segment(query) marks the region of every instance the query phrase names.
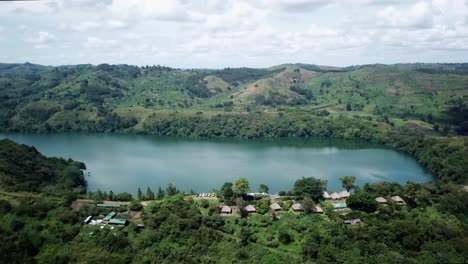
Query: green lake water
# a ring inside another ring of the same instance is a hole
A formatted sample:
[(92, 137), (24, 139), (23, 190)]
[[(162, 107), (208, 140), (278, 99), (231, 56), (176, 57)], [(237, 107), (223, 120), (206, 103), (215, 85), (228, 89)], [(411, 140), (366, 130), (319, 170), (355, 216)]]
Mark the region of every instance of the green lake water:
[(43, 154), (49, 156), (58, 156), (85, 162), (87, 169), (85, 173), (88, 187), (92, 191), (99, 189), (116, 193), (125, 191), (135, 194), (139, 186), (145, 192), (147, 185), (155, 192), (158, 186), (166, 187), (168, 183), (173, 183), (181, 191), (209, 192), (214, 188), (219, 189), (225, 181), (234, 181), (240, 177), (245, 177), (249, 180), (252, 191), (257, 191), (260, 184), (267, 184), (270, 188), (270, 193), (292, 189), (294, 181), (302, 177), (313, 176), (328, 180), (328, 190), (333, 192), (342, 190), (339, 178), (346, 175), (353, 175), (357, 177), (357, 184), (361, 186), (367, 182), (390, 181), (404, 183), (408, 181), (419, 182), (432, 181), (432, 176), (423, 170), (413, 158), (380, 145), (365, 142), (315, 138), (311, 139), (270, 139), (252, 140), (230, 139), (192, 139), (120, 134), (0, 134), (0, 138), (8, 138), (16, 142), (34, 146)]

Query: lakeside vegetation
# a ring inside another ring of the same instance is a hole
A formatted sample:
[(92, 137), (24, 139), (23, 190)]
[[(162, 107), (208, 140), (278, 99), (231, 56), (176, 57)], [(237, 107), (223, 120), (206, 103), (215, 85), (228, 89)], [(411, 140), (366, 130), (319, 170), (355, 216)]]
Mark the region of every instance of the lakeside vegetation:
[[(283, 209), (279, 212), (269, 212), (270, 199), (251, 200), (244, 195), (251, 186), (245, 181), (224, 184), (218, 193), (219, 199), (208, 200), (192, 198), (177, 191), (176, 187), (140, 190), (135, 200), (129, 193), (116, 194), (99, 192), (80, 195), (86, 185), (81, 171), (85, 164), (75, 161), (44, 157), (33, 148), (16, 144), (7, 140), (0, 141), (0, 217), (3, 224), (0, 228), (0, 252), (4, 252), (3, 263), (66, 263), (70, 262), (151, 263), (199, 262), (204, 263), (247, 263), (253, 261), (263, 263), (463, 263), (468, 261), (468, 217), (467, 192), (463, 187), (468, 184), (467, 91), (468, 78), (466, 64), (424, 64), (372, 65), (343, 68), (330, 68), (313, 65), (291, 64), (264, 69), (184, 70), (158, 66), (142, 67), (123, 65), (86, 65), (51, 67), (29, 64), (0, 64), (0, 130), (6, 132), (31, 132), (48, 133), (69, 131), (135, 133), (190, 137), (327, 137), (375, 141), (411, 155), (436, 178), (436, 182), (419, 184), (409, 182), (405, 185), (390, 183), (367, 184), (357, 190), (350, 178), (344, 178), (344, 188), (355, 191), (345, 202), (354, 210), (347, 213), (336, 211), (320, 195), (327, 185), (312, 178), (303, 179), (278, 202)], [(69, 206), (76, 198), (89, 199), (91, 205), (105, 200), (130, 201), (129, 206), (122, 209), (122, 215), (141, 210), (141, 219), (122, 229), (116, 229), (82, 226), (82, 221), (89, 215), (106, 215), (111, 209), (86, 206), (76, 211)], [(324, 207), (324, 215), (292, 212), (290, 208), (294, 201)], [(374, 197), (402, 196), (407, 206), (376, 204)], [(240, 209), (239, 216), (221, 217), (219, 205), (235, 205)], [(242, 209), (248, 203), (259, 208), (257, 215), (247, 215)], [(362, 224), (351, 228), (344, 225), (344, 220), (361, 219)], [(151, 200), (143, 208), (141, 200)], [(137, 223), (145, 224), (143, 229), (138, 228)]]
[[(135, 199), (128, 193), (104, 196), (102, 192), (79, 195), (68, 189), (67, 193), (21, 192), (4, 191), (10, 186), (2, 182), (0, 196), (1, 241), (2, 263), (84, 263), (93, 262), (120, 263), (245, 263), (254, 261), (258, 263), (302, 263), (306, 262), (327, 263), (439, 263), (443, 262), (462, 263), (468, 259), (467, 243), (468, 227), (467, 203), (468, 193), (458, 184), (430, 183), (416, 184), (410, 182), (403, 186), (396, 183), (381, 183), (367, 184), (361, 188), (353, 185), (354, 177), (342, 177), (343, 187), (355, 192), (348, 198), (336, 202), (348, 204), (352, 211), (333, 210), (333, 202), (323, 199), (321, 195), (326, 188), (326, 182), (310, 177), (296, 181), (294, 188), (275, 200), (282, 208), (278, 211), (271, 211), (270, 206), (273, 202), (268, 195), (254, 200), (246, 194), (256, 188), (244, 179), (222, 185), (215, 198), (198, 198), (178, 192), (175, 185), (154, 192), (148, 187), (144, 193), (140, 188)], [(90, 215), (107, 215), (112, 210), (118, 210), (119, 217), (134, 217), (138, 211), (138, 218), (125, 227), (118, 227), (83, 225), (83, 220)], [(24, 166), (23, 171), (43, 165), (43, 156), (27, 147), (5, 140), (1, 142), (6, 150), (13, 150)], [(117, 209), (95, 206), (108, 198), (132, 201), (128, 205)], [(389, 202), (387, 206), (378, 205), (373, 198), (382, 196), (387, 198), (395, 195), (401, 196), (406, 202), (405, 206)], [(227, 204), (239, 208), (240, 212), (231, 216), (223, 216), (220, 206)], [(40, 175), (38, 185), (43, 187), (52, 184), (46, 175)], [(248, 214), (241, 211), (249, 204), (257, 207), (257, 214)], [(301, 202), (305, 212), (295, 212), (290, 208), (294, 202)], [(319, 204), (324, 210), (324, 214), (317, 214), (307, 208)], [(354, 226), (345, 225), (346, 220), (360, 219), (361, 224)], [(268, 191), (268, 184), (262, 184), (258, 190)], [(0, 163), (0, 171), (5, 171), (6, 163)], [(68, 182), (67, 178), (60, 178), (57, 183)], [(83, 206), (75, 206), (80, 200)]]

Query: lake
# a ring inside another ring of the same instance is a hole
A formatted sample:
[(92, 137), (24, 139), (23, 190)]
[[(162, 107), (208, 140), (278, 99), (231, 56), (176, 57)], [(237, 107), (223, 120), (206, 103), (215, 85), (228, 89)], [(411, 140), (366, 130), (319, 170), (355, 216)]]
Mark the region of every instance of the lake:
[(283, 190), (291, 190), (295, 181), (302, 177), (313, 176), (328, 180), (328, 190), (333, 192), (342, 190), (339, 178), (348, 175), (357, 176), (357, 184), (361, 186), (367, 182), (394, 181), (405, 184), (407, 181), (420, 182), (432, 181), (432, 177), (412, 158), (383, 146), (366, 142), (316, 138), (308, 139), (293, 138), (252, 140), (232, 139), (192, 139), (120, 134), (0, 134), (0, 138), (8, 138), (16, 142), (34, 146), (43, 154), (49, 156), (58, 156), (85, 162), (87, 169), (85, 173), (89, 190), (94, 191), (98, 189), (117, 193), (126, 191), (135, 194), (139, 186), (144, 193), (148, 185), (155, 192), (159, 186), (164, 188), (171, 182), (181, 191), (209, 192), (214, 188), (219, 189), (225, 181), (233, 182), (240, 177), (245, 177), (249, 180), (252, 191), (257, 191), (261, 183), (270, 186), (270, 194)]

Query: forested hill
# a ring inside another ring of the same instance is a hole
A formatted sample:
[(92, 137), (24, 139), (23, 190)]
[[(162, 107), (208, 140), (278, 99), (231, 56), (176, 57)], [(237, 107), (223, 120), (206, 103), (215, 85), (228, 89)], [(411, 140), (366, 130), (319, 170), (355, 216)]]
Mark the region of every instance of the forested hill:
[(161, 66), (97, 65), (81, 65), (52, 67), (27, 63), (23, 64), (0, 64), (0, 130), (7, 131), (59, 132), (64, 131), (131, 131), (152, 133), (144, 130), (145, 122), (168, 111), (213, 113), (238, 112), (275, 113), (287, 111), (304, 111), (322, 116), (335, 115), (357, 116), (369, 119), (380, 119), (388, 124), (426, 131), (432, 130), (445, 134), (466, 134), (468, 125), (467, 120), (468, 64), (410, 64), (353, 66), (344, 68), (302, 64), (286, 64), (264, 69), (240, 68), (228, 68), (220, 70), (198, 69), (177, 69)]
[[(84, 163), (58, 158), (49, 158), (44, 156), (33, 147), (18, 144), (9, 140), (5, 139), (0, 141), (0, 190), (13, 191), (41, 192), (53, 194), (67, 193), (71, 191), (75, 188), (87, 186), (81, 169), (85, 169)], [(85, 191), (84, 187), (81, 191)]]

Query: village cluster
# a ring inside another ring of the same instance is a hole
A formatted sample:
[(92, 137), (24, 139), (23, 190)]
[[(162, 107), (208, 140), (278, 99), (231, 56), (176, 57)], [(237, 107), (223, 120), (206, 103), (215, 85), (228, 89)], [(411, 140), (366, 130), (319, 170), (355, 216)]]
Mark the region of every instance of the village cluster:
[[(352, 209), (347, 207), (346, 200), (350, 195), (349, 191), (344, 190), (338, 193), (334, 192), (330, 194), (324, 190), (322, 197), (326, 200), (332, 201), (332, 205), (335, 211), (347, 211)], [(272, 202), (269, 208), (271, 212), (279, 212), (284, 210), (278, 202), (281, 198), (284, 198), (284, 196), (274, 195), (269, 195), (265, 193), (248, 193), (247, 195), (255, 199), (258, 199), (262, 197), (268, 196)], [(222, 216), (229, 216), (238, 215), (237, 211), (235, 206), (222, 205), (220, 208), (220, 212)], [(301, 201), (294, 201), (294, 203), (290, 206), (290, 210), (294, 212), (304, 212), (303, 205)], [(257, 213), (257, 210), (255, 206), (250, 204), (243, 208), (249, 215)], [(361, 224), (361, 220), (357, 218), (358, 219), (353, 219), (345, 220), (343, 224), (352, 226)], [(405, 201), (399, 196), (394, 196), (389, 199), (398, 205), (406, 205)], [(312, 213), (321, 214), (325, 211), (318, 205), (314, 205), (311, 209)], [(383, 197), (378, 197), (374, 199), (381, 205), (386, 206), (389, 202)], [(213, 197), (209, 196), (198, 195), (195, 197)]]
[[(324, 210), (322, 209), (323, 205), (331, 204), (333, 210), (345, 213), (347, 211), (352, 210), (346, 205), (346, 200), (350, 195), (349, 191), (344, 190), (338, 193), (334, 192), (330, 194), (328, 192), (324, 191), (322, 195), (324, 201), (321, 205), (315, 204), (309, 208), (309, 212), (317, 214), (323, 214)], [(290, 211), (298, 213), (304, 212), (304, 208), (303, 201), (295, 201), (286, 208), (282, 208), (281, 203), (282, 199), (289, 198), (289, 199), (293, 198), (289, 196), (282, 196), (275, 194), (269, 194), (262, 192), (264, 193), (247, 193), (253, 200), (268, 197), (271, 201), (269, 208), (270, 212), (275, 212)], [(124, 227), (129, 224), (129, 220), (119, 216), (117, 212), (112, 211), (105, 215), (95, 216), (89, 215), (83, 222), (84, 224), (89, 225), (99, 226), (103, 229), (105, 226), (118, 227)], [(239, 210), (236, 206), (220, 205), (220, 216), (239, 216)], [(127, 203), (124, 202), (120, 203), (101, 203), (95, 204), (96, 207), (101, 208), (118, 210), (123, 207), (128, 207)], [(219, 195), (213, 192), (211, 193), (202, 193), (192, 196), (198, 199), (217, 199)], [(248, 204), (242, 208), (248, 215), (257, 214), (257, 209), (253, 204)], [(397, 205), (406, 205), (405, 201), (399, 196), (394, 196), (389, 199)], [(350, 219), (344, 221), (345, 224), (352, 226), (361, 224), (361, 219)], [(382, 206), (387, 206), (389, 202), (385, 197), (376, 197), (375, 200)], [(138, 227), (143, 227), (143, 225), (139, 223)]]

